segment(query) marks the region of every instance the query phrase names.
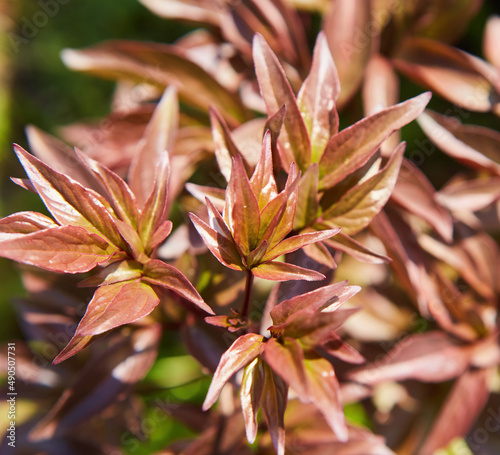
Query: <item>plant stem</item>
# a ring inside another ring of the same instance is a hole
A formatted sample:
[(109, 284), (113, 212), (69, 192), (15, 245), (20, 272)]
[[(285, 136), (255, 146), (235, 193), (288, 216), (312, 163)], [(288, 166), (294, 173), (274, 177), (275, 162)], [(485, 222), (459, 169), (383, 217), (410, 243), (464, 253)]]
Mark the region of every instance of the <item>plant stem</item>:
[(244, 299), (241, 314), (242, 320), (244, 321), (248, 320), (249, 313), (250, 309), (250, 300), (253, 283), (254, 276), (250, 270), (248, 270), (246, 279)]

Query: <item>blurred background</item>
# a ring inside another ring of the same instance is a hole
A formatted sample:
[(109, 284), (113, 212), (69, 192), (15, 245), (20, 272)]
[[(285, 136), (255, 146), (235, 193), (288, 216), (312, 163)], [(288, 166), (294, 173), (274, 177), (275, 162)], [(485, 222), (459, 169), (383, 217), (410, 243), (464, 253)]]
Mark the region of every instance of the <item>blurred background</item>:
[[(59, 127), (77, 121), (101, 117), (108, 114), (114, 83), (70, 71), (61, 63), (60, 54), (63, 48), (81, 48), (109, 39), (122, 39), (148, 41), (171, 42), (191, 29), (188, 26), (156, 17), (136, 0), (122, 0), (116, 2), (97, 0), (0, 0), (0, 216), (4, 217), (18, 210), (38, 210), (45, 212), (39, 198), (19, 188), (9, 180), (10, 175), (20, 177), (24, 175), (12, 151), (12, 142), (27, 148), (24, 127), (31, 124), (57, 136)], [(20, 336), (11, 299), (25, 294), (13, 262), (0, 258), (0, 337), (1, 341), (14, 340)], [(499, 0), (485, 0), (480, 12), (472, 21), (457, 47), (476, 55), (482, 55), (482, 35), (487, 18), (492, 14), (500, 14)], [(439, 186), (439, 159), (445, 167), (448, 159), (440, 153), (425, 165), (434, 167), (423, 171)], [(479, 123), (499, 130), (498, 119), (484, 114), (471, 114), (466, 123)], [(405, 80), (401, 80), (402, 99), (406, 99), (424, 91)], [(422, 136), (419, 127), (414, 123), (404, 131), (408, 141)]]

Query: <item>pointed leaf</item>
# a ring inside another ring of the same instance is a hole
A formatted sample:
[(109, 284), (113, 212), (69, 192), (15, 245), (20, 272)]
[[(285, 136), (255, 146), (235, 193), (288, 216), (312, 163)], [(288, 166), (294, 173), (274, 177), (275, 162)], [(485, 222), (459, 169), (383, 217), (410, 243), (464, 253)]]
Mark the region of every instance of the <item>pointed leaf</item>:
[(53, 170), (20, 147), (15, 144), (14, 149), (27, 174), (44, 203), (57, 221), (61, 224), (80, 226), (92, 232), (100, 233), (107, 237), (114, 245), (123, 246), (123, 241), (117, 229), (112, 215), (105, 206), (105, 202), (101, 196), (91, 190), (85, 188), (77, 182), (64, 175)]
[(142, 211), (139, 222), (139, 230), (140, 236), (145, 248), (146, 252), (151, 252), (152, 248), (152, 237), (157, 230), (166, 220), (167, 214), (168, 188), (170, 173), (170, 166), (168, 154), (165, 150), (156, 158), (157, 167), (152, 191), (147, 200)]
[(319, 168), (317, 163), (313, 163), (308, 169), (301, 178), (298, 185), (298, 196), (294, 220), (293, 229), (297, 231), (312, 225), (319, 215), (319, 197), (318, 193), (319, 179)]
[(203, 410), (209, 409), (216, 401), (222, 389), (232, 376), (251, 362), (259, 355), (260, 349), (265, 337), (252, 333), (239, 336), (232, 345), (226, 350), (222, 356), (215, 372), (209, 389), (203, 405)]
[(75, 334), (68, 343), (65, 347), (54, 359), (52, 363), (56, 365), (62, 362), (75, 355), (86, 347), (91, 343), (93, 336), (82, 336)]
[(182, 273), (174, 267), (154, 258), (144, 265), (143, 274), (144, 276), (143, 281), (170, 289), (186, 299), (192, 302), (202, 309), (210, 314), (214, 314), (210, 307), (205, 303), (194, 287)]
[(215, 148), (215, 155), (217, 162), (219, 168), (228, 183), (231, 176), (232, 160), (238, 156), (242, 157), (247, 173), (250, 168), (234, 141), (226, 123), (214, 107), (210, 107), (210, 119), (211, 123), (213, 140)]
[(31, 150), (41, 161), (45, 163), (53, 169), (77, 181), (84, 186), (99, 191), (96, 186), (96, 182), (91, 173), (80, 160), (80, 158), (71, 147), (67, 145), (58, 139), (46, 133), (34, 126), (30, 125), (26, 127), (26, 133)]
[(128, 179), (130, 186), (138, 201), (139, 207), (143, 207), (147, 199), (152, 192), (155, 179), (157, 173), (155, 164), (162, 161), (164, 152), (171, 154), (175, 138), (179, 115), (176, 91), (173, 87), (168, 87), (157, 105), (140, 141), (137, 146), (137, 150), (133, 157), (129, 170)]
[(392, 260), (388, 257), (371, 250), (353, 238), (342, 232), (342, 229), (335, 237), (324, 241), (331, 248), (345, 252), (359, 261), (377, 264), (387, 263)]
[(278, 141), (284, 121), (286, 113), (286, 105), (283, 105), (276, 113), (269, 115), (267, 120), (265, 124), (264, 131), (269, 131), (271, 135), (271, 146), (273, 161), (273, 167), (275, 171), (278, 171), (280, 168), (285, 167), (284, 163), (288, 163), (286, 151), (284, 151), (282, 147), (278, 147)]
[(344, 412), (341, 399), (339, 384), (332, 365), (326, 359), (305, 360), (305, 370), (308, 382), (310, 393), (310, 398), (323, 415), (330, 426), (340, 441), (347, 441), (348, 435)]
[(76, 334), (80, 336), (87, 336), (100, 334), (122, 325), (134, 322), (150, 314), (159, 302), (159, 298), (150, 286), (135, 279), (134, 281), (122, 282), (100, 287), (98, 288), (88, 306), (85, 314), (78, 326)]
[(287, 238), (283, 240), (273, 248), (266, 253), (264, 257), (264, 261), (272, 260), (284, 254), (287, 254), (297, 250), (307, 245), (327, 239), (337, 234), (340, 230), (339, 228), (335, 229), (303, 233)]
[(254, 38), (253, 45), (253, 54), (260, 90), (266, 104), (268, 114), (272, 115), (285, 105), (287, 110), (284, 122), (284, 129), (280, 136), (280, 143), (284, 149), (283, 164), (286, 170), (294, 160), (300, 169), (306, 170), (311, 160), (311, 147), (308, 133), (293, 92), (282, 68), (277, 58), (262, 36), (257, 34)]
[(233, 237), (236, 244), (243, 253), (247, 255), (256, 247), (259, 238), (260, 218), (259, 204), (250, 184), (241, 158), (237, 157), (233, 162), (232, 175), (230, 183), (234, 199), (232, 206), (229, 206), (230, 227), (233, 233)]
[(240, 397), (243, 414), (245, 422), (246, 434), (247, 438), (250, 443), (254, 442), (256, 437), (258, 428), (257, 423), (257, 413), (260, 403), (264, 380), (264, 376), (263, 367), (259, 359), (254, 359), (244, 370), (240, 391)]
[(284, 414), (286, 409), (287, 403), (288, 387), (284, 381), (278, 376), (266, 365), (264, 365), (264, 382), (261, 400), (261, 408), (268, 425), (268, 430), (275, 449), (278, 455), (285, 455), (285, 437)]
[(302, 348), (296, 340), (289, 338), (285, 338), (282, 343), (278, 342), (275, 338), (270, 338), (265, 345), (262, 355), (262, 357), (275, 373), (280, 376), (305, 402), (309, 396), (309, 393), (304, 366), (304, 354)]
[(123, 179), (105, 166), (81, 153), (77, 155), (85, 161), (102, 183), (107, 191), (114, 210), (121, 220), (135, 228), (137, 228), (139, 217), (139, 212), (136, 199), (130, 188)]
[(241, 261), (241, 257), (234, 244), (233, 241), (211, 228), (194, 214), (190, 213), (189, 216), (195, 227), (205, 243), (215, 257), (224, 265), (234, 270), (246, 270)]
[(413, 37), (404, 40), (393, 62), (394, 66), (409, 78), (431, 89), (456, 105), (469, 110), (483, 112), (492, 110), (500, 102), (500, 97), (492, 84), (496, 77), (496, 71), (485, 62), (461, 50), (435, 40)]
[(365, 227), (370, 224), (371, 220), (378, 214), (389, 198), (392, 192), (398, 176), (404, 153), (405, 144), (403, 142), (395, 152), (393, 156), (384, 168), (377, 174), (350, 190), (335, 204), (329, 209), (324, 212), (323, 216), (325, 220), (334, 225), (342, 228), (342, 232), (350, 235), (358, 232)]
[(330, 138), (338, 132), (339, 121), (335, 104), (340, 92), (340, 83), (338, 74), (327, 42), (324, 33), (320, 32), (316, 41), (311, 69), (300, 90), (297, 98), (297, 102), (309, 135), (312, 149), (311, 158), (313, 163), (318, 162)]
[(273, 160), (271, 146), (271, 132), (267, 130), (263, 138), (261, 155), (250, 181), (254, 194), (258, 196), (259, 208), (261, 210), (266, 206), (269, 201), (278, 195), (277, 185), (273, 173)]
[(291, 315), (308, 308), (310, 312), (319, 312), (326, 308), (335, 309), (339, 307), (353, 295), (361, 289), (357, 286), (347, 286), (347, 281), (343, 281), (331, 285), (323, 286), (315, 290), (305, 293), (284, 301), (275, 306), (270, 313), (274, 324), (277, 325), (285, 322)]
[(259, 266), (252, 268), (253, 275), (267, 280), (278, 281), (299, 280), (316, 281), (325, 279), (325, 276), (321, 273), (294, 265), (275, 261), (261, 263)]
[(9, 234), (10, 238), (3, 239), (0, 234), (0, 256), (55, 272), (68, 273), (80, 273), (89, 271), (99, 264), (108, 261), (115, 251), (103, 238), (80, 227), (74, 226), (56, 226), (25, 234)]
[(319, 163), (320, 179), (320, 190), (331, 188), (340, 182), (347, 176), (367, 163), (384, 140), (393, 132), (414, 120), (422, 112), (432, 96), (428, 92), (409, 100), (381, 111), (369, 117), (363, 119), (351, 126), (341, 131), (329, 141)]

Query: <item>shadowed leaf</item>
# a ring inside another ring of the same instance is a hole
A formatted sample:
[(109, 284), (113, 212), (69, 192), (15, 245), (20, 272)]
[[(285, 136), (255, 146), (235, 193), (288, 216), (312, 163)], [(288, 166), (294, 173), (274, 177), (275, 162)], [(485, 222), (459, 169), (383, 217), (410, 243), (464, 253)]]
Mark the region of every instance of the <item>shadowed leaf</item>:
[(298, 185), (298, 196), (294, 220), (293, 229), (298, 230), (312, 225), (319, 215), (318, 189), (319, 183), (319, 168), (317, 163), (313, 163), (302, 176)]
[(28, 234), (52, 227), (57, 227), (58, 225), (50, 218), (38, 212), (17, 212), (0, 220), (0, 240), (8, 238), (10, 233), (17, 237), (20, 234)]

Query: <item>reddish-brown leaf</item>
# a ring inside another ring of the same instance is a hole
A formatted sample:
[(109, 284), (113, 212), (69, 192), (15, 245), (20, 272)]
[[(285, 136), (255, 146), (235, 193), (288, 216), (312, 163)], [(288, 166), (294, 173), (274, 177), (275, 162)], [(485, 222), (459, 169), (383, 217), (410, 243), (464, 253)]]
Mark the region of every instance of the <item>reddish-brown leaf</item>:
[(470, 180), (451, 182), (440, 190), (436, 195), (436, 200), (441, 204), (450, 210), (462, 211), (463, 210), (478, 211), (483, 209), (500, 199), (500, 177), (493, 177)]
[(254, 194), (258, 197), (259, 205), (259, 209), (262, 210), (267, 205), (269, 201), (276, 197), (278, 193), (276, 182), (273, 173), (273, 161), (271, 145), (271, 132), (267, 130), (263, 138), (261, 155), (250, 181)]
[(376, 151), (382, 142), (393, 132), (414, 120), (422, 112), (431, 98), (431, 94), (427, 92), (409, 100), (383, 110), (369, 117), (363, 119), (333, 136), (327, 145), (319, 163), (320, 181), (319, 186), (321, 190), (331, 188), (340, 182), (347, 176), (366, 164)]
[(112, 256), (116, 249), (108, 244), (103, 238), (93, 233), (89, 233), (86, 229), (76, 226), (55, 226), (25, 234), (0, 234), (0, 256), (55, 272), (68, 273), (76, 273), (87, 272), (99, 264), (107, 261)]
[(338, 74), (329, 48), (324, 33), (320, 31), (315, 44), (311, 69), (301, 88), (297, 97), (297, 102), (309, 135), (311, 143), (311, 161), (314, 163), (318, 162), (326, 145), (332, 136), (338, 132), (339, 121), (335, 104), (340, 92), (340, 83)]
[(167, 213), (168, 191), (168, 185), (170, 174), (170, 165), (167, 151), (164, 151), (160, 153), (155, 162), (157, 167), (152, 191), (145, 203), (144, 207), (140, 215), (138, 231), (147, 253), (151, 252), (152, 248), (152, 237), (160, 226), (166, 221)]
[(159, 299), (155, 292), (149, 285), (138, 280), (121, 282), (104, 286), (98, 288), (88, 306), (85, 314), (78, 326), (76, 334), (83, 337), (103, 333), (119, 326), (133, 322), (151, 313), (158, 303)]
[(469, 366), (472, 350), (470, 346), (460, 344), (444, 332), (431, 331), (429, 332), (411, 335), (402, 340), (389, 352), (385, 358), (350, 374), (350, 378), (365, 384), (374, 385), (386, 381), (395, 381), (409, 379), (414, 379), (426, 382), (442, 382), (460, 376)]
[(144, 265), (143, 274), (143, 281), (170, 289), (186, 299), (192, 302), (202, 309), (210, 314), (214, 314), (211, 308), (207, 305), (191, 283), (189, 281), (181, 272), (174, 267), (159, 260), (154, 259), (149, 261)]
[(132, 260), (123, 260), (121, 261), (114, 262), (106, 267), (102, 268), (98, 273), (78, 283), (78, 287), (95, 287), (112, 284), (124, 281), (136, 280), (142, 276), (142, 265)]
[(203, 405), (203, 410), (209, 409), (216, 401), (222, 389), (232, 376), (251, 362), (259, 355), (260, 350), (264, 337), (255, 333), (251, 333), (238, 337), (236, 340), (224, 353), (221, 358), (218, 366), (215, 372), (209, 389)]
[(284, 239), (273, 248), (267, 251), (263, 259), (265, 261), (272, 260), (282, 255), (290, 253), (312, 243), (316, 243), (329, 238), (337, 234), (341, 230), (338, 228), (336, 229), (331, 229), (327, 230), (303, 233)]
[(139, 217), (139, 212), (137, 202), (135, 197), (128, 185), (116, 174), (105, 166), (83, 154), (79, 154), (80, 158), (86, 162), (104, 186), (109, 196), (109, 200), (112, 204), (113, 208), (119, 219), (137, 229)]
[(318, 272), (300, 267), (295, 265), (274, 261), (262, 263), (252, 269), (253, 275), (267, 280), (278, 281), (298, 280), (315, 281), (326, 279), (324, 275)]
[(8, 238), (10, 233), (16, 236), (20, 234), (28, 234), (52, 227), (56, 227), (57, 225), (52, 219), (38, 212), (18, 212), (4, 218), (0, 219), (0, 240)]
[(339, 307), (353, 295), (361, 289), (357, 286), (347, 286), (347, 281), (341, 282), (326, 286), (323, 286), (315, 290), (302, 294), (280, 303), (273, 308), (270, 314), (274, 324), (282, 324), (292, 315), (303, 310), (307, 310), (312, 313), (318, 312), (328, 308), (331, 312)]
[(127, 41), (110, 41), (83, 50), (65, 49), (62, 54), (63, 61), (71, 69), (88, 73), (114, 80), (131, 80), (136, 82), (153, 84), (165, 87), (172, 85), (177, 87), (181, 99), (206, 111), (210, 105), (215, 105), (224, 116), (236, 121), (241, 121), (245, 119), (247, 113), (235, 95), (226, 89), (201, 67), (188, 58), (187, 51), (179, 47), (156, 43), (147, 43)]
[(307, 129), (298, 106), (293, 92), (278, 59), (262, 36), (257, 34), (254, 38), (253, 45), (253, 56), (260, 90), (266, 104), (268, 114), (271, 115), (275, 113), (285, 104), (287, 109), (284, 121), (284, 128), (280, 136), (280, 143), (284, 150), (281, 154), (286, 171), (292, 162), (296, 162), (300, 170), (306, 170), (311, 160), (311, 146)]
[(224, 265), (234, 270), (246, 270), (242, 263), (240, 254), (236, 248), (232, 239), (229, 239), (219, 232), (216, 231), (210, 227), (195, 215), (190, 212), (189, 216), (195, 227), (205, 243), (215, 257)]
[(240, 251), (247, 255), (251, 251), (258, 246), (260, 222), (260, 215), (259, 204), (256, 196), (253, 191), (242, 161), (241, 157), (236, 157), (233, 162), (232, 174), (229, 184), (232, 191), (233, 199), (228, 206), (229, 214), (229, 226), (233, 234), (234, 240)]
[(419, 117), (418, 122), (420, 126), (431, 140), (444, 152), (453, 158), (469, 167), (487, 172), (496, 175), (500, 175), (500, 155), (499, 151), (500, 143), (500, 133), (488, 128), (471, 125), (463, 125), (456, 119), (451, 117), (447, 117), (427, 109), (426, 112)]

